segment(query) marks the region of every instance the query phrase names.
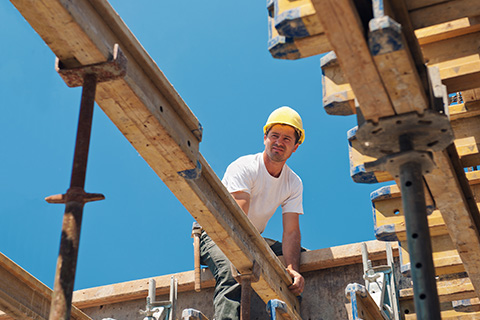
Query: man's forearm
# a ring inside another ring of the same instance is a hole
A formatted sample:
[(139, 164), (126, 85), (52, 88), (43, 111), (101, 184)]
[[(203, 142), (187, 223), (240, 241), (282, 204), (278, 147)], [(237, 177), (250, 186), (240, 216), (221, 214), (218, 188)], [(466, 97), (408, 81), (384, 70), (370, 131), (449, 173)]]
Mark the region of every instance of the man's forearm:
[(303, 292), (305, 283), (303, 276), (300, 273), (300, 232), (291, 232), (284, 235), (282, 241), (283, 256), (284, 256), (287, 271), (292, 278), (293, 281), (289, 288), (294, 295), (299, 295)]
[(287, 268), (291, 268), (299, 273), (300, 267), (300, 249), (301, 237), (299, 232), (293, 232), (288, 234), (284, 234), (282, 241), (282, 245), (283, 255), (285, 262)]

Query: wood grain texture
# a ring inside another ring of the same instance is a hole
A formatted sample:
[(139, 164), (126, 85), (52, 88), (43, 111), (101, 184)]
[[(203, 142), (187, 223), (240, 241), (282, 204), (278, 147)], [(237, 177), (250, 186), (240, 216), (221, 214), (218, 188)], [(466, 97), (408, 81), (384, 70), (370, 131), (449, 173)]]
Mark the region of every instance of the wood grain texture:
[(478, 208), (470, 188), (462, 167), (458, 164), (458, 156), (456, 153), (455, 148), (451, 146), (447, 151), (434, 153), (434, 159), (439, 168), (424, 177), (427, 183), (446, 224), (451, 238), (455, 247), (459, 254), (478, 296), (480, 293), (480, 256), (479, 217)]
[[(464, 0), (446, 1), (432, 0), (428, 6), (420, 7), (424, 4), (417, 4), (415, 8), (411, 5), (414, 1), (409, 0), (407, 3), (407, 8), (409, 8), (410, 16), (414, 29), (417, 29), (435, 25), (455, 20), (466, 17), (474, 17), (480, 15), (480, 2), (476, 1)], [(423, 1), (416, 1), (414, 2), (425, 2)]]
[(366, 120), (373, 120), (375, 123), (379, 118), (395, 114), (395, 113), (372, 58), (365, 39), (363, 27), (353, 2), (349, 0), (314, 0), (313, 3), (317, 14), (325, 29), (325, 32), (337, 56), (341, 67), (344, 72), (346, 78), (351, 85), (363, 114)]
[[(0, 253), (0, 309), (10, 318), (16, 319), (47, 320), (49, 316), (52, 290), (12, 261), (4, 255)], [(91, 318), (74, 306), (71, 308), (71, 318), (74, 320), (91, 320)]]
[[(253, 284), (254, 290), (266, 301), (276, 297), (289, 304), (289, 316), (293, 319), (298, 319), (298, 301), (288, 289), (291, 279), (280, 262), (274, 255), (198, 151), (201, 134), (201, 129), (198, 121), (165, 77), (106, 0), (81, 1), (51, 0), (36, 1), (28, 0), (12, 0), (12, 2), (63, 63), (67, 67), (90, 64), (107, 60), (114, 44), (118, 43), (128, 60), (127, 74), (125, 79), (102, 83), (98, 86), (96, 100), (98, 104), (191, 214), (203, 227), (241, 273), (250, 271), (254, 261), (259, 264), (262, 271), (260, 281)], [(198, 164), (202, 167), (201, 173), (196, 180), (187, 179), (179, 175), (179, 171), (196, 169)]]

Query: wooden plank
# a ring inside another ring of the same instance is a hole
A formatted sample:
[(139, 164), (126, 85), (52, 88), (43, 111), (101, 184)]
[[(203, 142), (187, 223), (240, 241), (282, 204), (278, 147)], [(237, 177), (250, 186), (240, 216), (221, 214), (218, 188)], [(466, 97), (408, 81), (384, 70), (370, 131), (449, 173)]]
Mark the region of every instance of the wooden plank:
[[(455, 37), (449, 38), (439, 41), (426, 43), (421, 46), (423, 55), (428, 66), (436, 66), (439, 68), (442, 81), (447, 87), (448, 93), (463, 91), (480, 87), (480, 82), (479, 77), (480, 73), (480, 59), (478, 56), (478, 47), (480, 43), (480, 32), (470, 32), (473, 29), (466, 28), (469, 32), (463, 35), (459, 35)], [(477, 24), (476, 29), (480, 28)]]
[[(435, 271), (435, 275), (445, 275), (465, 272), (465, 268), (456, 248), (449, 235), (441, 235), (431, 236), (432, 251), (432, 255)], [(406, 240), (402, 240), (399, 245), (400, 255), (400, 269), (403, 274), (410, 275), (411, 269), (411, 265), (409, 255), (408, 245)], [(441, 227), (445, 228), (445, 223)]]
[(274, 26), (280, 35), (293, 38), (302, 38), (324, 33), (324, 29), (316, 14), (312, 4), (310, 0), (271, 0), (271, 3), (266, 6), (270, 8), (274, 7), (268, 11), (273, 11)]
[(438, 167), (429, 174), (424, 177), (427, 183), (438, 208), (442, 214), (444, 220), (446, 224), (451, 238), (455, 247), (458, 251), (465, 268), (475, 289), (477, 296), (480, 296), (480, 250), (479, 221), (480, 217), (477, 206), (462, 167), (459, 163), (458, 156), (454, 147), (450, 146), (447, 151), (434, 153), (434, 160)]
[(355, 114), (355, 103), (354, 101), (355, 97), (352, 89), (339, 65), (338, 60), (334, 52), (332, 51), (320, 58), (320, 64), (322, 71), (323, 106), (328, 115), (350, 115)]
[(272, 17), (268, 17), (268, 49), (273, 58), (280, 59), (294, 60), (308, 57), (323, 53), (332, 50), (331, 44), (324, 33), (321, 33), (306, 37), (300, 38), (296, 38), (286, 37), (278, 34), (278, 32), (274, 26), (274, 20)]
[[(441, 75), (449, 86), (449, 92), (462, 91), (466, 88), (472, 89), (479, 84), (477, 62), (477, 49), (480, 26), (480, 17), (465, 18), (435, 26), (422, 29), (415, 31), (420, 44), (423, 44), (422, 48), (426, 59), (430, 64), (438, 66), (441, 70)], [(339, 64), (337, 59), (329, 58), (333, 61), (325, 61), (325, 67), (322, 66), (323, 74), (322, 79), (324, 94), (324, 107), (328, 114), (335, 115), (348, 115), (355, 114), (355, 97), (350, 85), (347, 81)], [(461, 41), (452, 38), (469, 35)], [(450, 60), (455, 57), (460, 58), (460, 60), (456, 59)], [(467, 56), (469, 60), (465, 60), (465, 56)], [(450, 39), (449, 41), (441, 41)], [(327, 56), (321, 58), (326, 59)]]
[[(480, 165), (480, 127), (478, 124), (480, 121), (480, 101), (471, 101), (461, 104), (448, 106), (451, 117), (451, 122), (455, 138), (454, 144), (461, 161), (463, 167), (471, 167)], [(349, 143), (348, 148), (350, 164), (350, 174), (354, 182), (361, 183), (375, 183), (392, 181), (393, 177), (386, 171), (379, 171), (367, 172), (365, 168), (365, 163), (377, 160), (376, 159), (362, 154), (356, 149), (356, 127), (347, 133)]]
[(309, 37), (292, 39), (277, 35), (269, 39), (268, 45), (268, 49), (273, 58), (279, 59), (294, 60), (309, 57), (330, 51), (332, 48), (325, 34), (319, 34)]
[[(470, 167), (480, 165), (480, 154), (479, 150), (480, 146), (480, 115), (462, 118), (451, 122), (455, 135), (455, 146), (460, 157), (461, 161), (463, 167)], [(480, 104), (478, 101), (475, 105), (477, 114), (480, 110)]]
[[(450, 302), (440, 303), (441, 315), (441, 320), (474, 320), (480, 318), (480, 312), (476, 311), (472, 312), (466, 311), (458, 311), (453, 309)], [(409, 310), (407, 314), (403, 312), (401, 313), (405, 320), (415, 320), (418, 318), (414, 312), (413, 300), (404, 305), (405, 310)]]
[(424, 87), (417, 70), (416, 63), (403, 32), (405, 28), (388, 16), (384, 16), (370, 20), (369, 25), (369, 45), (375, 64), (390, 98), (396, 114), (400, 114), (415, 111), (421, 114), (429, 107)]
[(346, 0), (312, 0), (317, 14), (325, 29), (325, 32), (338, 58), (341, 67), (356, 96), (365, 119), (377, 122), (379, 118), (394, 115), (395, 113), (382, 81), (374, 63), (364, 36), (364, 30), (356, 9), (352, 1)]
[[(456, 0), (454, 1), (435, 1), (429, 5), (422, 8), (417, 7), (413, 10), (410, 10), (411, 4), (409, 9), (410, 13), (410, 17), (414, 29), (418, 29), (451, 21), (466, 17), (474, 17), (480, 15), (480, 2), (468, 0)], [(407, 2), (407, 8), (410, 6)]]
[(408, 10), (412, 10), (422, 8), (441, 3), (451, 1), (449, 0), (404, 0)]
[[(441, 303), (473, 298), (477, 296), (471, 281), (468, 277), (447, 276), (445, 277), (441, 277), (437, 282), (437, 288), (439, 299)], [(413, 288), (408, 288), (400, 290), (399, 297), (401, 309), (405, 302), (406, 301), (413, 300)]]
[[(148, 282), (149, 278), (108, 285), (75, 291), (73, 297), (73, 304), (78, 308), (84, 309), (97, 306), (146, 298), (148, 294)], [(327, 269), (362, 263), (361, 243), (355, 243), (346, 245), (303, 252), (301, 256), (301, 261), (300, 272), (306, 272)], [(165, 295), (169, 293), (171, 276), (175, 276), (178, 281), (178, 292), (194, 291), (194, 271), (190, 271), (169, 275), (153, 277), (156, 281), (156, 295)], [(366, 241), (370, 261), (386, 260), (385, 243), (378, 241)], [(201, 287), (204, 289), (214, 287), (215, 282), (211, 273), (208, 269), (204, 268), (201, 273)], [(394, 256), (398, 256), (398, 246), (392, 245)]]
[(480, 115), (480, 101), (476, 100), (478, 101), (471, 101), (449, 106), (449, 115), (452, 122), (453, 123), (457, 120), (469, 117), (476, 117)]
[[(52, 290), (45, 285), (0, 252), (0, 309), (10, 317), (17, 319), (31, 319), (39, 320), (43, 319), (47, 320), (50, 312), (50, 307)], [(73, 306), (71, 312), (71, 318), (75, 320), (90, 320), (92, 319), (77, 308)]]
[(478, 298), (473, 298), (469, 299), (466, 299), (453, 301), (452, 304), (453, 308), (457, 311), (468, 312), (480, 312), (480, 299)]
[[(26, 19), (67, 67), (105, 61), (116, 42), (128, 57), (128, 70), (125, 79), (99, 84), (96, 99), (98, 104), (192, 215), (204, 228), (241, 273), (250, 272), (254, 261), (259, 264), (262, 273), (259, 281), (251, 285), (265, 302), (276, 297), (289, 305), (289, 316), (293, 319), (300, 319), (298, 301), (288, 289), (291, 279), (281, 264), (225, 188), (198, 150), (201, 129), (196, 119), (155, 64), (108, 3), (103, 0), (79, 0), (74, 3), (64, 0), (11, 0)], [(201, 167), (201, 172), (194, 169)]]
[(446, 85), (448, 93), (453, 93), (473, 89), (480, 87), (480, 58), (477, 56), (469, 56), (461, 59), (455, 59), (454, 63), (447, 62), (439, 64), (442, 83)]
[[(401, 196), (393, 196), (387, 200), (382, 200), (372, 199), (372, 203), (374, 212), (374, 229), (377, 240), (382, 241), (405, 241), (407, 237)], [(433, 210), (434, 208), (429, 207), (426, 209), (431, 212), (428, 216), (428, 221), (431, 237), (439, 236), (448, 234), (444, 221), (439, 210)]]
[[(372, 193), (372, 201), (374, 213), (374, 228), (376, 238), (381, 241), (399, 241), (400, 269), (402, 273), (409, 275), (411, 266), (407, 241), (407, 234), (402, 203), (401, 195), (397, 185), (382, 187), (382, 188)], [(454, 245), (448, 233), (448, 231), (440, 211), (435, 209), (433, 204), (426, 207), (431, 213), (427, 216), (432, 246), (433, 261), (436, 275), (457, 273), (465, 271), (462, 262)]]
[[(362, 254), (361, 243), (354, 243), (356, 244), (351, 244), (315, 250), (302, 253), (301, 260), (301, 267), (300, 265), (301, 272), (307, 272), (338, 267), (342, 266), (362, 263)], [(366, 242), (369, 260), (373, 261), (382, 260), (386, 260), (386, 253), (385, 249), (386, 245), (384, 242), (375, 240)], [(397, 244), (392, 244), (392, 248), (394, 256), (399, 256)]]
[[(100, 305), (138, 299), (147, 297), (148, 291), (148, 279), (142, 279), (121, 283), (76, 291), (75, 290), (73, 298), (74, 305), (82, 309)], [(361, 243), (340, 246), (303, 252), (301, 256), (301, 261), (300, 272), (306, 272), (337, 267), (354, 264), (362, 263), (361, 250)], [(188, 271), (171, 275), (155, 277), (157, 295), (168, 294), (169, 290), (171, 276), (175, 276), (178, 281), (178, 292), (194, 291), (194, 271)], [(366, 241), (369, 254), (369, 259), (373, 261), (386, 259), (385, 244), (379, 241)], [(208, 269), (202, 269), (201, 276), (201, 288), (208, 288), (213, 287), (215, 283), (213, 277)], [(394, 256), (398, 256), (398, 246), (393, 246)]]
[[(73, 295), (73, 304), (78, 308), (84, 309), (102, 305), (128, 301), (147, 298), (148, 294), (148, 284), (150, 278), (142, 279), (103, 286), (75, 291)], [(183, 292), (194, 291), (194, 271), (190, 271), (164, 276), (152, 277), (156, 282), (156, 295), (168, 295), (170, 291), (170, 282), (172, 276), (176, 278), (178, 282), (177, 292)], [(201, 285), (202, 289), (211, 288), (215, 286), (215, 281), (211, 273), (206, 267), (201, 270)]]
[(423, 45), (444, 40), (453, 38), (471, 33), (480, 31), (480, 17), (466, 17), (444, 23), (415, 30), (415, 34), (417, 38), (420, 45)]
[(472, 56), (478, 55), (478, 46), (480, 43), (480, 32), (475, 32), (439, 41), (428, 43), (421, 46), (426, 63), (430, 66), (438, 66), (440, 70), (446, 67), (446, 66), (459, 65), (464, 58)]
[(475, 89), (464, 91), (461, 92), (462, 96), (463, 99), (465, 103), (476, 101), (480, 101), (480, 88), (475, 88)]

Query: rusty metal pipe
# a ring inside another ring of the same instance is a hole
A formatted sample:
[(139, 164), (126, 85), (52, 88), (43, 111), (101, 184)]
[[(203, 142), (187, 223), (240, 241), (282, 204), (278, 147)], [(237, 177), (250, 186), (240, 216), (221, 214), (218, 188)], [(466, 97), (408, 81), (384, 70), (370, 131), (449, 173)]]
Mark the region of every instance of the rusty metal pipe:
[(50, 310), (49, 320), (66, 320), (70, 319), (72, 298), (75, 278), (82, 218), (84, 204), (99, 195), (90, 195), (85, 193), (84, 189), (89, 148), (94, 106), (97, 78), (95, 74), (87, 74), (84, 78), (83, 86), (74, 157), (70, 187), (63, 199), (66, 205), (63, 222), (59, 255), (57, 263), (52, 302)]
[(94, 74), (86, 74), (84, 78), (80, 110), (77, 133), (73, 165), (71, 179), (70, 187), (80, 187), (83, 189), (85, 185), (85, 181), (91, 132), (95, 97), (96, 92), (97, 76)]
[(72, 295), (73, 295), (74, 281), (78, 254), (79, 238), (81, 226), (84, 203), (75, 201), (67, 201), (62, 228), (60, 250), (58, 258), (51, 306), (50, 311), (49, 320), (66, 320), (70, 319)]
[(241, 278), (241, 308), (240, 320), (250, 320), (250, 312), (251, 300), (252, 286), (251, 288), (252, 277), (249, 275), (242, 275)]

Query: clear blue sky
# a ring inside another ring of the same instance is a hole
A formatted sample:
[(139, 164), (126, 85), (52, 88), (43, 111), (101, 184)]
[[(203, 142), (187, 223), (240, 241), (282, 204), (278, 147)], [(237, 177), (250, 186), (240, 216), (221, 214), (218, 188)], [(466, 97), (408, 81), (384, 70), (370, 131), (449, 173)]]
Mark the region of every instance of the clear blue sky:
[[(302, 115), (306, 132), (306, 141), (288, 162), (304, 181), (304, 214), (301, 218), (302, 244), (311, 250), (374, 239), (372, 212), (369, 194), (381, 186), (355, 184), (350, 177), (346, 131), (355, 126), (355, 118), (327, 116), (322, 105), (321, 73), (318, 56), (296, 61), (273, 60), (267, 48), (267, 12), (264, 1), (241, 2), (237, 1), (114, 1), (110, 2), (204, 126), (204, 135), (200, 147), (201, 152), (221, 179), (228, 164), (241, 155), (263, 151), (262, 128), (270, 112), (281, 105), (290, 105)], [(65, 192), (69, 184), (81, 91), (67, 87), (54, 70), (55, 56), (9, 1), (0, 1), (0, 12), (2, 48), (0, 52), (0, 95), (2, 102), (2, 115), (0, 121), (2, 156), (0, 171), (0, 214), (0, 251), (51, 288), (53, 284), (64, 206), (48, 204), (43, 200), (46, 196)], [(86, 187), (86, 191), (106, 194), (106, 200), (85, 205), (75, 289), (79, 289), (186, 271), (193, 269), (192, 241), (190, 234), (193, 218), (99, 108), (95, 111)], [(276, 214), (263, 235), (273, 238), (281, 238), (281, 216)]]

